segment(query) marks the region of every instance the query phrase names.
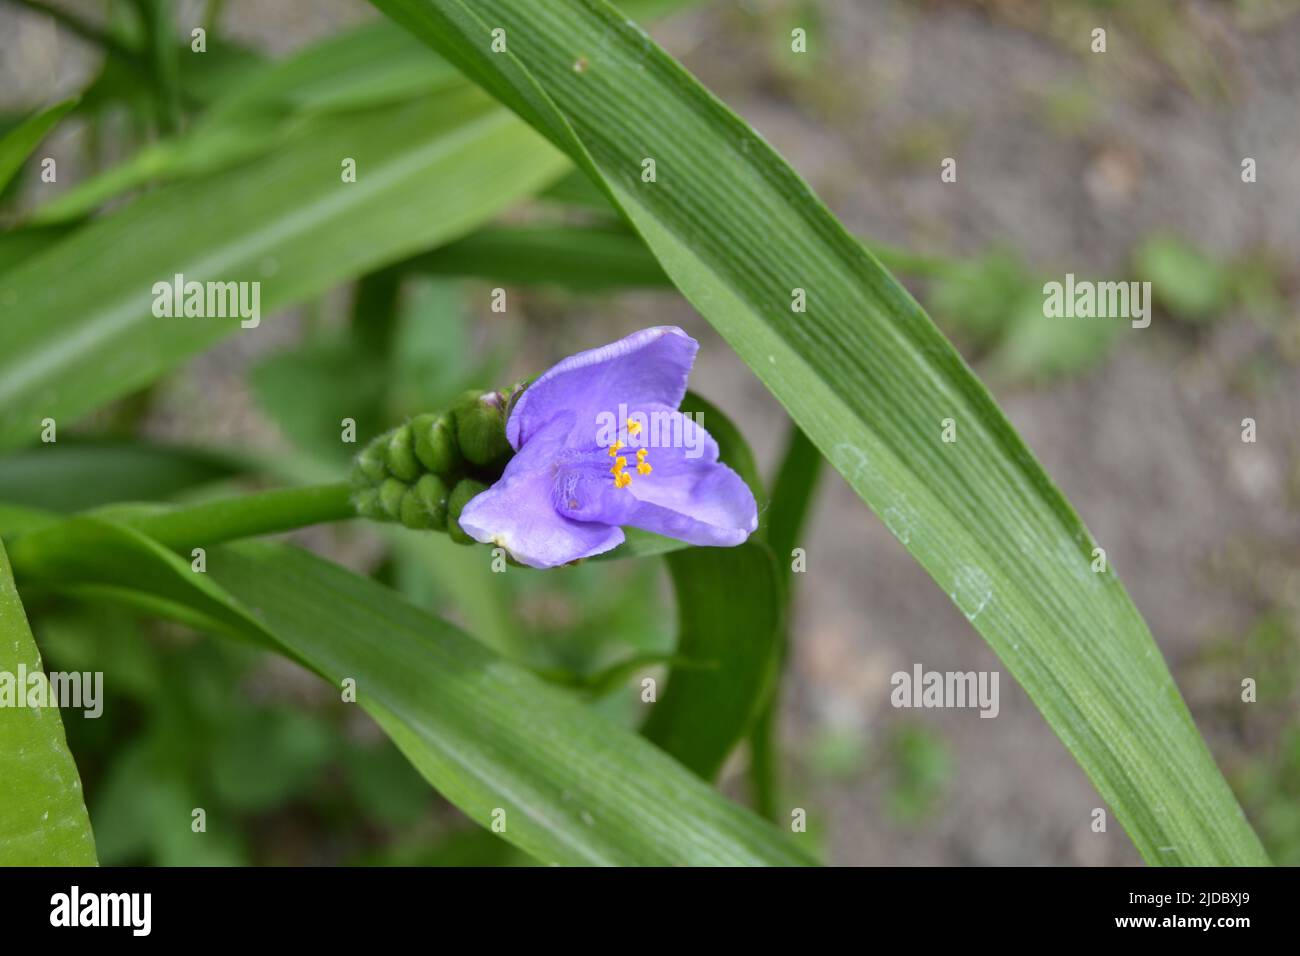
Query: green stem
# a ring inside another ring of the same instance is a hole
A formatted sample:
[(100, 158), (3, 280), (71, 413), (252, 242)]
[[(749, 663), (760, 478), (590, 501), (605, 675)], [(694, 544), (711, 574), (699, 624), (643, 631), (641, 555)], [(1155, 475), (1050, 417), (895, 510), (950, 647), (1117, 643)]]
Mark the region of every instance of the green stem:
[(780, 684), (788, 649), (790, 601), (793, 589), (791, 578), (791, 552), (797, 545), (810, 509), (821, 468), (822, 457), (802, 430), (792, 424), (784, 453), (773, 485), (767, 531), (767, 540), (777, 558), (787, 596), (787, 619), (783, 624), (777, 669), (770, 698), (755, 722), (749, 737), (749, 781), (755, 810), (766, 819), (777, 820), (776, 800), (780, 787), (780, 769), (777, 720), (781, 689)]
[(220, 21), (224, 7), (224, 0), (208, 0), (203, 18), (204, 28), (210, 40), (217, 36)]
[(777, 685), (772, 690), (772, 697), (756, 719), (749, 736), (749, 757), (748, 774), (754, 810), (760, 816), (775, 823), (778, 819), (777, 798), (780, 787), (776, 719), (779, 708), (777, 698), (780, 692), (778, 672)]
[(331, 484), (278, 489), (151, 513), (117, 512), (112, 508), (100, 510), (97, 514), (133, 528), (168, 548), (179, 549), (220, 543), (237, 539), (285, 532), (320, 523), (352, 519), (357, 516), (350, 501), (350, 485), (345, 482)]

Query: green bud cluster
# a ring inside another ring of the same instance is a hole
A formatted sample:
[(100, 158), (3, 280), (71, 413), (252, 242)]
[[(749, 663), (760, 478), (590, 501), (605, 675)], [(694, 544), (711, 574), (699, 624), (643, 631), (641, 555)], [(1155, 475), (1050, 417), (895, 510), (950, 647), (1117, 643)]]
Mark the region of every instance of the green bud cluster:
[(359, 515), (375, 520), (398, 522), (411, 529), (446, 531), (454, 541), (474, 543), (457, 521), (466, 504), (499, 478), (513, 452), (504, 434), (510, 396), (496, 391), (463, 393), (450, 408), (442, 412), (422, 414), (372, 440), (355, 459), (351, 475), (353, 504)]

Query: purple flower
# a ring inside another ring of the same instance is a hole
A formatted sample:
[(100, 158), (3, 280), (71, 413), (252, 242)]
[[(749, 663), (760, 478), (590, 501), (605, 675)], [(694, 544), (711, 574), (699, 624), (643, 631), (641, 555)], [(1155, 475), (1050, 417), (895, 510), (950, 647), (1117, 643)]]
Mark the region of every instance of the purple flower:
[(718, 447), (699, 422), (678, 410), (699, 344), (677, 327), (659, 327), (641, 330), (619, 341), (566, 358), (534, 381), (516, 401), (506, 426), (507, 439), (516, 452), (499, 481), (467, 503), (459, 519), (461, 528), (476, 540), (504, 547), (518, 562), (537, 568), (553, 567), (610, 550), (624, 541), (623, 526), (639, 528), (701, 546), (734, 546), (744, 542), (757, 525), (756, 502), (748, 486), (732, 469), (718, 462)]

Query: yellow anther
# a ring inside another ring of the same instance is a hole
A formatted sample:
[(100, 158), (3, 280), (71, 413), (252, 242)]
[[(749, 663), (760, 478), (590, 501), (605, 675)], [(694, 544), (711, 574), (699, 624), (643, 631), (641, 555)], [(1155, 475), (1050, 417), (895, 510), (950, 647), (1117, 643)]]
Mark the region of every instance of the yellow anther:
[(616, 456), (619, 450), (624, 447), (624, 443), (621, 441), (615, 441), (610, 447), (609, 445), (608, 453), (610, 457)]
[(634, 436), (639, 434), (642, 430), (642, 426), (640, 422), (636, 420), (629, 420), (627, 423), (627, 430), (629, 435)]
[(636, 455), (638, 462), (643, 462), (647, 455), (649, 449), (643, 448), (637, 450)]
[(624, 488), (631, 484), (632, 480), (631, 475), (621, 471), (614, 474), (614, 486), (617, 488)]
[(645, 475), (650, 474), (652, 470), (652, 466), (642, 461), (637, 464), (636, 469), (638, 474)]
[(628, 460), (623, 456), (618, 456), (610, 472), (616, 476), (620, 474), (626, 466)]

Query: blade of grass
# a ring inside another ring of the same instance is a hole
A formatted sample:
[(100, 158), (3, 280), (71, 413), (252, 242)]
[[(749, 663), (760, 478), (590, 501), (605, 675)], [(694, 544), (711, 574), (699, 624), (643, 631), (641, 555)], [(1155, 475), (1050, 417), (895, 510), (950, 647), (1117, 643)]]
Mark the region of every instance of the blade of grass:
[(136, 531), (83, 517), (44, 527), (14, 542), (20, 584), (78, 591), (98, 586), (100, 596), (138, 594), (153, 598), (156, 612), (175, 614), (190, 624), (208, 618), (224, 632), (248, 637), (292, 657), (340, 688), (346, 678), (355, 681), (356, 699), (388, 733), (427, 780), (482, 827), (503, 820), (501, 836), (545, 863), (679, 865), (796, 865), (810, 862), (785, 835), (721, 796), (643, 738), (606, 721), (561, 690), (547, 684), (380, 585), (291, 547), (249, 542), (210, 549), (206, 574), (194, 574), (187, 563)]
[(169, 131), (175, 130), (180, 121), (181, 95), (179, 78), (180, 64), (174, 24), (172, 4), (169, 0), (133, 0), (142, 25), (154, 95), (157, 99), (162, 130)]
[(62, 441), (0, 457), (0, 501), (67, 513), (125, 500), (163, 500), (199, 485), (224, 480), (253, 468), (255, 463), (209, 450), (138, 443), (84, 443)]
[(24, 227), (0, 234), (0, 274), (16, 266), (21, 262), (51, 248), (69, 234), (76, 226), (72, 224), (60, 224), (51, 226), (37, 227)]
[(0, 141), (0, 193), (4, 190), (27, 159), (45, 137), (69, 111), (75, 107), (78, 100), (74, 97), (37, 112), (6, 134)]
[[(470, 89), (429, 102), (322, 120), (310, 136), (254, 165), (157, 191), (0, 275), (0, 448), (35, 441), (42, 418), (71, 419), (143, 384), (241, 327), (239, 318), (156, 318), (152, 312), (154, 284), (182, 273), (188, 281), (260, 281), (260, 308), (264, 316), (349, 278), (469, 232), (514, 201), (542, 187), (563, 171), (567, 162), (519, 122)], [(359, 170), (356, 183), (340, 182), (340, 161), (355, 157)]]
[[(78, 183), (33, 213), (33, 223), (57, 223), (84, 216), (111, 200), (148, 183), (169, 182), (217, 172), (253, 158), (268, 155), (302, 132), (303, 120), (323, 114), (382, 108), (467, 86), (465, 78), (400, 27), (382, 18), (327, 38), (284, 59), (245, 65), (217, 85), (223, 92), (183, 135), (147, 144), (124, 161)], [(662, 13), (687, 1), (657, 2), (633, 0), (629, 8)], [(151, 0), (143, 14), (165, 35), (168, 29), (155, 21), (161, 9)], [(153, 54), (165, 67), (173, 53), (157, 47)], [(199, 61), (206, 65), (214, 59), (218, 49), (209, 37), (209, 52)], [(184, 78), (194, 80), (192, 70)]]
[[(792, 596), (795, 590), (791, 583), (794, 550), (799, 544), (822, 467), (822, 458), (806, 435), (792, 424), (787, 442), (773, 486), (767, 534), (785, 592)], [(777, 642), (774, 684), (767, 705), (756, 720), (750, 738), (750, 778), (755, 808), (765, 818), (777, 820), (776, 802), (780, 786), (780, 755), (778, 735), (779, 729), (780, 679), (788, 652), (790, 620), (788, 607)]]
[(492, 226), (411, 261), (410, 268), (436, 275), (483, 278), (506, 284), (555, 286), (585, 292), (638, 288), (672, 287), (658, 263), (634, 234), (619, 226), (603, 228), (555, 226)]
[[(637, 288), (673, 288), (673, 283), (639, 237), (620, 222), (583, 225), (491, 226), (410, 261), (411, 268), (439, 275), (472, 277), (519, 285), (553, 285), (582, 293)], [(916, 254), (886, 245), (867, 242), (868, 248), (888, 269), (922, 278), (948, 274), (961, 266), (960, 261)]]

